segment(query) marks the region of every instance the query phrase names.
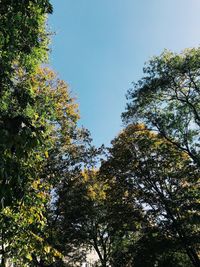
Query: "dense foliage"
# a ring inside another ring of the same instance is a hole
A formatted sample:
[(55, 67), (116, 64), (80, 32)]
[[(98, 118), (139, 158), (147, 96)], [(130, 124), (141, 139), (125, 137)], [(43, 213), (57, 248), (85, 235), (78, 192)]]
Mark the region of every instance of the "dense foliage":
[[(164, 173), (164, 180), (159, 187), (157, 182), (158, 189), (163, 190), (164, 196), (160, 195), (164, 202), (166, 197), (170, 198), (173, 197), (170, 204), (167, 199), (167, 208), (166, 213), (171, 213), (172, 226), (180, 229), (177, 234), (182, 241), (181, 241), (193, 265), (198, 267), (200, 263), (199, 254), (199, 221), (200, 223), (199, 212), (200, 208), (199, 203), (199, 129), (200, 98), (199, 89), (200, 84), (199, 75), (200, 66), (199, 64), (200, 48), (195, 49), (188, 49), (180, 54), (175, 54), (171, 52), (165, 51), (161, 56), (153, 58), (144, 69), (144, 76), (139, 82), (135, 84), (133, 89), (128, 92), (128, 103), (126, 112), (123, 114), (123, 118), (126, 123), (135, 123), (142, 122), (146, 124), (148, 128), (158, 133), (158, 136), (162, 137), (168, 145), (166, 151), (162, 151), (161, 155), (156, 161), (157, 165), (163, 155), (165, 158), (170, 152), (169, 145), (170, 143), (174, 151), (174, 155), (169, 155), (174, 164), (178, 160), (182, 165), (175, 167), (175, 172), (172, 180), (166, 170)], [(181, 197), (177, 191), (175, 198), (168, 188), (166, 192), (165, 185), (176, 191), (177, 181), (174, 185), (174, 178), (180, 183), (183, 175), (185, 180), (183, 184), (183, 189), (179, 189)], [(173, 203), (178, 212), (174, 216), (169, 205)], [(148, 166), (149, 178), (153, 179), (152, 164)], [(163, 163), (159, 165), (159, 173), (165, 165)], [(164, 148), (162, 142), (158, 147), (159, 151)], [(185, 154), (184, 159), (178, 158)], [(167, 166), (172, 171), (171, 167), (167, 162)], [(194, 233), (196, 237), (189, 236)], [(160, 222), (162, 217), (158, 217)], [(165, 222), (169, 223), (169, 219)], [(146, 174), (143, 171), (142, 175)], [(146, 182), (149, 179), (145, 178)]]
[(144, 69), (144, 76), (128, 93), (128, 102), (126, 111), (122, 114), (125, 126), (123, 131), (113, 140), (110, 149), (92, 147), (89, 131), (76, 127), (79, 116), (76, 104), (70, 94), (66, 83), (58, 78), (54, 72), (45, 66), (48, 58), (49, 33), (46, 24), (47, 15), (54, 11), (48, 0), (0, 0), (0, 222), (0, 265), (4, 267), (10, 264), (19, 267), (37, 267), (76, 266), (87, 260), (88, 251), (95, 251), (98, 258), (92, 265), (106, 267), (154, 267), (183, 267), (200, 266), (200, 199), (199, 194), (200, 156), (199, 152), (200, 100), (200, 49), (187, 49), (179, 55), (166, 51), (161, 56), (153, 58)]
[(54, 257), (62, 256), (57, 250), (50, 246), (48, 241), (47, 220), (46, 216), (47, 206), (50, 200), (53, 181), (49, 176), (45, 175), (49, 154), (56, 150), (59, 144), (70, 144), (78, 117), (77, 108), (70, 95), (66, 84), (58, 79), (54, 73), (48, 69), (39, 66), (46, 61), (48, 54), (48, 33), (46, 29), (46, 15), (52, 12), (52, 5), (47, 1), (1, 1), (0, 8), (0, 21), (1, 25), (0, 36), (0, 56), (1, 60), (0, 91), (0, 163), (1, 167), (0, 178), (0, 214), (1, 236), (0, 242), (1, 248), (1, 266), (6, 266), (8, 260), (15, 262), (16, 266), (44, 266), (49, 262), (54, 261)]
[[(144, 217), (141, 222), (140, 235), (135, 245), (133, 255), (137, 260), (137, 253), (141, 253), (140, 249), (145, 250), (145, 242), (151, 242), (153, 247), (151, 251), (151, 257), (144, 266), (155, 266), (156, 262), (159, 261), (160, 254), (166, 253), (171, 248), (175, 252), (180, 252), (188, 254), (192, 262), (196, 264), (195, 259), (198, 263), (199, 239), (199, 191), (198, 184), (199, 170), (192, 162), (186, 153), (179, 150), (173, 145), (162, 137), (154, 132), (148, 130), (145, 125), (130, 125), (113, 141), (108, 160), (102, 165), (101, 170), (108, 176), (110, 181), (114, 184), (115, 192), (122, 191), (124, 195), (124, 201), (131, 204), (138, 203), (143, 211)], [(134, 222), (139, 217), (132, 216)], [(157, 247), (156, 251), (152, 252), (155, 247)], [(150, 256), (147, 251), (147, 257)]]
[(200, 49), (188, 49), (180, 54), (175, 54), (166, 50), (161, 56), (153, 58), (144, 69), (144, 77), (134, 85), (133, 89), (129, 91), (127, 96), (129, 101), (127, 106), (127, 110), (123, 115), (124, 122), (137, 122), (141, 121), (146, 123), (151, 128), (157, 131), (169, 141), (186, 152), (191, 157), (195, 163), (199, 165), (199, 135), (200, 119), (199, 115), (200, 111), (200, 92), (199, 88), (200, 84), (199, 75), (199, 70)]

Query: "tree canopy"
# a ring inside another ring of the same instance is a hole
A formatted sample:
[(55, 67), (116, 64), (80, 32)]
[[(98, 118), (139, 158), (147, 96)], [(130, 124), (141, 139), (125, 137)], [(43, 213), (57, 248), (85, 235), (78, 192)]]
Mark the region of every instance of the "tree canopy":
[(187, 49), (179, 54), (165, 51), (159, 56), (152, 58), (144, 67), (144, 75), (127, 94), (128, 101), (126, 110), (123, 114), (124, 128), (107, 149), (103, 146), (99, 148), (93, 147), (89, 131), (78, 126), (79, 113), (77, 104), (70, 92), (67, 84), (63, 81), (47, 66), (50, 35), (46, 22), (48, 14), (53, 13), (53, 8), (49, 0), (0, 0), (0, 223), (0, 266), (5, 267), (10, 263), (18, 267), (67, 267), (79, 265), (87, 258), (88, 250), (96, 251), (98, 260), (92, 265), (106, 267), (155, 267), (183, 267), (200, 266), (199, 254), (200, 250), (200, 212), (199, 189), (200, 163), (199, 137), (200, 117), (200, 48)]
[[(110, 155), (108, 159), (102, 166), (102, 171), (108, 175), (114, 182), (116, 191), (123, 190), (124, 198), (128, 200), (132, 203), (140, 203), (140, 207), (145, 215), (145, 218), (152, 229), (157, 229), (158, 233), (162, 233), (164, 240), (177, 243), (176, 245), (186, 252), (195, 266), (198, 266), (199, 236), (199, 178), (199, 169), (192, 162), (187, 153), (179, 149), (160, 135), (147, 129), (142, 123), (138, 125), (130, 125), (113, 141), (113, 145), (110, 149)], [(132, 220), (136, 220), (133, 215)]]
[(199, 92), (199, 68), (200, 48), (187, 49), (180, 54), (176, 54), (169, 51), (166, 51), (160, 56), (151, 59), (144, 69), (144, 77), (135, 84), (133, 89), (129, 90), (127, 97), (129, 101), (127, 105), (127, 109), (122, 116), (125, 122), (130, 122), (141, 121), (146, 123), (151, 128), (155, 129), (167, 139), (175, 144), (179, 148), (183, 149), (192, 158), (195, 163), (199, 165), (199, 132), (200, 120), (199, 116), (200, 110), (199, 102), (200, 98)]

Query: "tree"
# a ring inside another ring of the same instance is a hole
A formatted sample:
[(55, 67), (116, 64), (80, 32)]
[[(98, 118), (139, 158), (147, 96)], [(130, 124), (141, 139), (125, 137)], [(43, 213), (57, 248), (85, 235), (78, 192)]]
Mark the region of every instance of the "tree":
[(40, 64), (47, 58), (48, 44), (48, 35), (46, 31), (46, 15), (53, 12), (52, 6), (48, 0), (38, 0), (40, 1), (30, 0), (23, 1), (17, 0), (16, 1), (10, 0), (1, 0), (0, 11), (0, 45), (1, 73), (0, 77), (1, 91), (3, 90), (2, 86), (9, 87), (12, 83), (12, 77), (13, 65), (16, 61), (16, 60), (20, 62), (20, 66), (23, 66), (28, 72), (33, 71), (35, 66)]
[(187, 49), (180, 54), (176, 54), (171, 52), (166, 51), (160, 56), (152, 58), (144, 69), (144, 77), (135, 84), (134, 83), (134, 88), (129, 91), (127, 97), (129, 101), (127, 105), (127, 110), (123, 114), (123, 118), (125, 123), (134, 122), (145, 122), (148, 126), (148, 127), (158, 131), (163, 137), (187, 153), (198, 166), (200, 166), (199, 146), (200, 108), (200, 87), (199, 70), (200, 48), (194, 48), (192, 49)]
[[(83, 260), (86, 256), (86, 249), (92, 248), (96, 251), (103, 266), (107, 266), (108, 259), (107, 256), (107, 251), (105, 247), (106, 222), (102, 220), (105, 218), (104, 195), (103, 189), (97, 178), (97, 173), (91, 166), (92, 163), (90, 157), (92, 153), (95, 157), (95, 153), (99, 153), (91, 147), (85, 149), (85, 148), (81, 146), (71, 155), (71, 160), (67, 159), (67, 163), (65, 157), (62, 161), (66, 162), (64, 171), (62, 174), (61, 184), (56, 187), (56, 194), (57, 198), (51, 224), (53, 227), (53, 240), (68, 259), (68, 264)], [(61, 160), (59, 164), (63, 164)], [(73, 164), (70, 167), (69, 163)]]
[(50, 200), (52, 188), (59, 180), (59, 174), (55, 172), (56, 168), (49, 169), (50, 158), (64, 157), (61, 150), (71, 149), (72, 141), (76, 139), (76, 122), (79, 116), (77, 111), (77, 107), (69, 93), (66, 84), (57, 78), (53, 72), (46, 68), (41, 68), (40, 65), (46, 63), (48, 56), (49, 34), (46, 28), (46, 22), (47, 14), (52, 13), (52, 6), (48, 0), (28, 0), (24, 1), (2, 0), (0, 4), (0, 94), (0, 172), (0, 214), (1, 236), (0, 240), (1, 248), (1, 265), (5, 266), (7, 258), (11, 258), (18, 266), (47, 266), (58, 252), (50, 245), (47, 226), (47, 207)]
[(37, 75), (38, 66), (47, 58), (48, 42), (48, 35), (46, 31), (46, 14), (53, 11), (49, 1), (23, 1), (1, 0), (0, 11), (0, 59), (1, 63), (0, 84), (0, 133), (1, 137), (0, 146), (0, 157), (1, 171), (0, 176), (1, 190), (0, 194), (1, 204), (1, 209), (8, 205), (11, 205), (17, 199), (22, 198), (24, 186), (28, 178), (34, 174), (30, 166), (33, 159), (33, 154), (29, 151), (36, 150), (41, 150), (42, 137), (46, 135), (44, 126), (41, 120), (37, 121), (35, 116), (38, 112), (35, 110), (36, 93), (34, 81), (29, 78)]
[(132, 202), (140, 203), (149, 226), (158, 228), (160, 232), (163, 232), (166, 240), (175, 240), (181, 248), (180, 250), (184, 250), (193, 265), (198, 267), (199, 263), (198, 253), (199, 249), (199, 205), (198, 184), (199, 170), (188, 155), (169, 141), (154, 132), (149, 130), (142, 124), (136, 125), (129, 125), (112, 143), (110, 150), (110, 155), (101, 167), (103, 171), (107, 173), (117, 185), (115, 188), (120, 188), (124, 193), (124, 198), (131, 198)]
[[(0, 165), (1, 169), (0, 178), (0, 197), (1, 203), (0, 207), (1, 217), (1, 241), (1, 265), (4, 266), (7, 255), (4, 249), (9, 250), (8, 236), (10, 236), (10, 240), (14, 241), (13, 235), (16, 224), (11, 224), (12, 218), (21, 205), (20, 202), (26, 194), (24, 191), (28, 191), (31, 186), (32, 182), (36, 177), (35, 170), (39, 165), (40, 160), (36, 157), (36, 151), (40, 154), (42, 147), (40, 143), (42, 134), (41, 133), (43, 125), (37, 124), (34, 111), (36, 94), (32, 88), (33, 83), (30, 80), (30, 76), (36, 72), (39, 65), (47, 58), (48, 40), (46, 29), (46, 14), (53, 11), (49, 1), (22, 1), (2, 0), (0, 6), (0, 66), (0, 133), (1, 137), (0, 144)], [(10, 209), (13, 213), (11, 217)]]
[[(77, 249), (82, 247), (95, 250), (99, 258), (100, 266), (107, 267), (111, 262), (113, 245), (115, 240), (121, 236), (116, 234), (118, 229), (114, 225), (113, 218), (112, 218), (107, 205), (107, 200), (101, 183), (94, 177), (98, 177), (94, 171), (85, 171), (82, 175), (78, 172), (76, 177), (74, 176), (66, 182), (60, 192), (59, 197), (59, 209), (61, 229), (63, 236), (62, 243)], [(78, 253), (81, 253), (80, 249)]]
[[(101, 149), (94, 149), (90, 144), (90, 139), (88, 144), (84, 143), (85, 137), (82, 144), (76, 145), (70, 159), (70, 154), (59, 161), (58, 169), (61, 170), (63, 165), (65, 171), (60, 173), (62, 177), (61, 182), (56, 188), (56, 194), (57, 198), (50, 222), (52, 231), (52, 242), (55, 242), (57, 247), (68, 259), (68, 264), (80, 260), (86, 256), (85, 249), (90, 249), (95, 250), (99, 258), (99, 264), (106, 267), (110, 264), (116, 266), (112, 259), (112, 255), (118, 250), (122, 248), (121, 239), (125, 244), (125, 236), (127, 243), (132, 233), (129, 227), (135, 228), (135, 222), (129, 220), (130, 217), (138, 214), (138, 210), (134, 209), (132, 205), (125, 203), (120, 198), (115, 204), (116, 198), (112, 197), (111, 191), (109, 191), (109, 183), (101, 175), (95, 167), (95, 163), (98, 156), (102, 153)], [(120, 208), (123, 209), (123, 218), (121, 213), (117, 215), (120, 211)], [(126, 223), (130, 223), (128, 227), (124, 227)]]
[[(54, 72), (46, 68), (38, 68), (34, 74), (28, 75), (18, 68), (16, 73), (18, 82), (18, 88), (26, 88), (25, 93), (28, 87), (22, 86), (28, 84), (31, 88), (32, 100), (32, 105), (20, 110), (21, 114), (24, 114), (22, 128), (12, 134), (5, 136), (5, 148), (7, 151), (7, 156), (10, 160), (12, 165), (9, 166), (2, 171), (7, 174), (5, 183), (1, 185), (1, 195), (4, 200), (2, 210), (0, 215), (2, 236), (0, 241), (2, 249), (0, 253), (4, 255), (1, 260), (11, 258), (20, 266), (25, 266), (29, 263), (34, 262), (34, 266), (43, 266), (38, 264), (35, 259), (41, 260), (47, 263), (53, 261), (53, 257), (62, 255), (48, 242), (47, 215), (47, 205), (50, 201), (52, 188), (59, 180), (55, 172), (49, 173), (47, 169), (49, 158), (56, 154), (58, 156), (57, 150), (62, 144), (62, 148), (65, 146), (70, 147), (72, 138), (74, 141), (76, 122), (79, 117), (74, 99), (70, 95), (67, 86), (64, 82), (58, 79)], [(16, 165), (15, 169), (12, 168), (14, 160)], [(8, 161), (4, 154), (4, 158), (8, 166)], [(10, 127), (15, 127), (12, 123)], [(23, 184), (19, 179), (23, 179)], [(16, 176), (19, 177), (16, 181)]]

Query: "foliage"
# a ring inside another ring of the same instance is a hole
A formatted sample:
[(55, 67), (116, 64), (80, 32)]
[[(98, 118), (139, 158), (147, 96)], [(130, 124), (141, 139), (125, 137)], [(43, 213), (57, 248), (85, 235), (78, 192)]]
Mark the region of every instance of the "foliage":
[[(115, 192), (123, 192), (124, 196), (124, 201), (135, 203), (140, 203), (146, 218), (142, 222), (143, 226), (140, 230), (144, 231), (143, 227), (149, 226), (158, 228), (160, 232), (165, 233), (164, 239), (178, 242), (178, 246), (187, 253), (195, 267), (195, 261), (198, 261), (197, 251), (199, 251), (199, 189), (198, 185), (199, 175), (199, 170), (192, 162), (189, 156), (170, 142), (154, 132), (147, 129), (142, 123), (138, 125), (129, 125), (112, 143), (110, 150), (110, 156), (103, 164), (101, 168), (103, 172), (111, 177), (114, 184)], [(136, 218), (132, 217), (133, 222)]]
[(144, 76), (128, 94), (129, 103), (123, 117), (125, 124), (129, 124), (113, 141), (107, 157), (104, 156), (99, 169), (95, 167), (100, 165), (99, 158), (102, 154), (102, 148), (97, 149), (92, 146), (89, 131), (76, 127), (79, 116), (77, 108), (65, 82), (59, 80), (54, 72), (45, 67), (41, 67), (48, 59), (49, 34), (46, 25), (47, 14), (53, 13), (52, 6), (48, 0), (28, 0), (24, 1), (0, 0), (0, 178), (0, 241), (1, 267), (5, 266), (8, 259), (18, 266), (46, 266), (71, 266), (78, 260), (84, 260), (86, 256), (86, 249), (94, 249), (100, 258), (97, 265), (119, 267), (138, 266), (177, 266), (182, 267), (199, 266), (199, 175), (200, 157), (199, 150), (200, 100), (199, 96), (200, 88), (199, 69), (200, 49), (187, 49), (179, 55), (166, 51), (161, 56), (153, 58), (144, 69)]
[[(84, 259), (85, 255), (84, 249), (91, 249), (95, 250), (99, 258), (99, 262), (100, 266), (108, 266), (109, 263), (113, 266), (118, 266), (114, 260), (114, 254), (117, 255), (120, 251), (126, 251), (129, 246), (133, 241), (135, 232), (139, 231), (142, 215), (139, 209), (139, 205), (132, 203), (132, 201), (124, 201), (124, 194), (122, 187), (114, 187), (113, 183), (105, 178), (110, 178), (107, 174), (97, 170), (93, 166), (96, 158), (102, 149), (95, 151), (90, 145), (87, 150), (85, 147), (86, 157), (82, 157), (83, 154), (78, 149), (75, 158), (76, 165), (64, 169), (62, 176), (61, 184), (57, 188), (56, 193), (58, 197), (55, 204), (55, 208), (52, 219), (52, 223), (54, 235), (53, 240), (56, 241), (57, 246), (68, 259), (68, 263), (78, 260), (77, 250), (80, 257)], [(74, 162), (68, 158), (66, 164)], [(77, 166), (77, 157), (81, 164)], [(67, 160), (63, 159), (64, 163)], [(91, 159), (92, 161), (88, 166)], [(81, 148), (84, 150), (84, 146)]]
[[(7, 157), (4, 155), (4, 162), (8, 165), (1, 171), (6, 175), (6, 179), (1, 185), (2, 203), (1, 226), (4, 237), (1, 242), (6, 248), (5, 257), (10, 256), (19, 261), (17, 266), (25, 266), (26, 261), (33, 261), (35, 256), (45, 259), (47, 254), (60, 255), (48, 243), (48, 236), (46, 216), (46, 208), (47, 204), (50, 200), (50, 194), (53, 183), (53, 177), (46, 175), (45, 171), (49, 157), (55, 148), (59, 143), (70, 145), (73, 134), (73, 130), (76, 124), (78, 118), (77, 107), (70, 95), (68, 91), (67, 86), (63, 81), (59, 80), (53, 72), (46, 68), (38, 68), (36, 73), (31, 75), (24, 73), (19, 67), (16, 73), (18, 88), (26, 92), (28, 87), (22, 86), (28, 84), (31, 89), (31, 103), (21, 109), (15, 110), (23, 119), (23, 125), (19, 125), (19, 129), (17, 132), (12, 130), (4, 135), (4, 147), (7, 153)], [(16, 105), (18, 108), (18, 101), (13, 98), (13, 102), (12, 109)], [(16, 128), (13, 122), (9, 126)], [(15, 169), (13, 169), (13, 162), (15, 162)], [(2, 133), (5, 130), (1, 129)]]
[[(2, 207), (13, 204), (16, 199), (21, 199), (23, 190), (28, 178), (33, 177), (34, 172), (32, 166), (35, 160), (35, 156), (32, 150), (41, 150), (42, 146), (42, 130), (44, 133), (44, 126), (42, 120), (48, 119), (43, 110), (43, 114), (40, 114), (36, 108), (36, 102), (39, 102), (36, 98), (35, 83), (30, 78), (37, 75), (38, 67), (47, 57), (48, 41), (46, 29), (46, 14), (52, 11), (52, 7), (48, 1), (20, 1), (2, 0), (0, 7), (0, 59), (1, 63), (0, 84), (0, 133), (1, 137), (0, 146), (0, 156), (1, 172), (0, 176), (1, 190), (0, 196)], [(39, 124), (36, 117), (42, 115)], [(36, 157), (36, 165), (38, 160)]]
[[(25, 67), (27, 71), (33, 70), (33, 66), (40, 64), (47, 56), (47, 52), (48, 48), (47, 46), (48, 42), (47, 34), (45, 29), (46, 25), (45, 24), (46, 16), (48, 13), (52, 13), (52, 7), (48, 0), (43, 1), (41, 0), (37, 1), (31, 0), (26, 1), (0, 0), (0, 47), (1, 69), (1, 73), (0, 77), (1, 83), (5, 81), (4, 86), (9, 86), (11, 81), (13, 67), (13, 63), (17, 60), (19, 61), (21, 66)], [(1, 90), (3, 89), (1, 86)]]
[(57, 78), (53, 72), (46, 68), (41, 68), (40, 65), (46, 62), (48, 55), (49, 34), (46, 28), (47, 13), (52, 13), (52, 7), (48, 0), (33, 0), (23, 1), (1, 0), (0, 5), (0, 59), (1, 63), (0, 80), (0, 133), (1, 137), (0, 146), (0, 200), (1, 250), (1, 265), (5, 266), (7, 258), (11, 258), (19, 266), (42, 266), (53, 260), (53, 256), (61, 256), (49, 243), (47, 227), (47, 207), (50, 200), (52, 187), (59, 179), (54, 171), (49, 172), (48, 165), (49, 159), (60, 155), (59, 151), (65, 147), (70, 147), (71, 142), (75, 137), (76, 122), (79, 116), (77, 111), (77, 107), (70, 95), (66, 84)]
[(200, 83), (199, 76), (199, 68), (200, 48), (194, 48), (192, 49), (187, 49), (180, 54), (176, 54), (171, 52), (166, 51), (160, 56), (152, 58), (144, 69), (144, 77), (135, 84), (133, 89), (129, 91), (127, 96), (129, 101), (127, 105), (127, 111), (123, 114), (124, 122), (145, 122), (149, 127), (159, 131), (160, 134), (179, 148), (183, 149), (193, 160), (197, 164), (199, 165), (199, 132), (200, 120), (199, 116), (200, 112), (200, 94), (199, 87)]
[[(98, 251), (97, 236), (97, 228), (100, 222), (101, 211), (103, 211), (101, 202), (104, 198), (104, 192), (96, 178), (96, 170), (90, 168), (94, 163), (94, 158), (91, 158), (91, 154), (94, 157), (100, 152), (92, 147), (88, 142), (91, 142), (87, 137), (87, 133), (83, 132), (81, 136), (79, 136), (79, 144), (75, 144), (72, 148), (72, 150), (68, 150), (68, 156), (57, 162), (60, 173), (61, 179), (60, 178), (61, 183), (55, 187), (56, 200), (53, 206), (52, 215), (50, 218), (50, 227), (52, 231), (51, 242), (55, 243), (58, 249), (67, 257), (69, 266), (73, 265), (74, 262), (84, 260), (86, 253), (86, 248), (94, 247), (94, 242)], [(84, 166), (90, 169), (83, 170)], [(65, 168), (62, 170), (62, 165)]]
[[(144, 77), (135, 84), (133, 89), (129, 91), (127, 96), (129, 101), (127, 105), (127, 111), (122, 115), (125, 123), (134, 122), (132, 123), (145, 122), (149, 128), (156, 131), (180, 153), (180, 149), (190, 158), (191, 162), (186, 162), (186, 166), (191, 166), (199, 171), (200, 162), (199, 149), (199, 130), (200, 122), (199, 117), (200, 111), (199, 84), (200, 86), (199, 75), (199, 63), (200, 51), (198, 47), (191, 49), (187, 49), (180, 54), (176, 54), (168, 51), (166, 51), (160, 56), (152, 58), (144, 69)], [(183, 185), (184, 188), (182, 196), (177, 200), (178, 214), (184, 211), (184, 215), (178, 215), (180, 220), (179, 224), (187, 233), (192, 232), (196, 232), (197, 236), (199, 235), (199, 226), (198, 221), (199, 211), (199, 202), (198, 183), (199, 175), (197, 171), (191, 173), (186, 168), (185, 177), (188, 177)], [(199, 260), (197, 254), (189, 255), (194, 266), (199, 266)], [(191, 228), (191, 222), (197, 222), (196, 226)], [(180, 174), (178, 173), (173, 175), (180, 180)], [(193, 175), (193, 181), (187, 179)], [(183, 203), (188, 203), (185, 206), (181, 204), (181, 199)], [(167, 182), (173, 186), (172, 181)], [(196, 240), (194, 237), (194, 245)]]

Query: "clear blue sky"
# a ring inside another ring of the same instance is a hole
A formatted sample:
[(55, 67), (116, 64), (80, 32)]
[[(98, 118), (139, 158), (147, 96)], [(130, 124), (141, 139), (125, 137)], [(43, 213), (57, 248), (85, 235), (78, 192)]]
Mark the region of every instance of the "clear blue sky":
[(120, 116), (125, 109), (126, 100), (125, 97), (126, 92), (131, 86), (131, 81), (137, 81), (142, 75), (142, 69), (145, 63), (151, 56), (160, 54), (165, 48), (178, 52), (188, 47), (198, 46), (200, 42), (200, 0), (58, 0), (53, 0), (54, 14), (50, 17), (49, 22), (50, 28), (57, 33), (53, 38), (52, 43), (52, 52), (50, 58), (50, 64), (69, 85), (72, 92), (77, 98), (80, 108), (81, 119), (79, 123), (89, 129), (96, 145), (104, 144), (109, 145), (110, 141), (119, 133), (122, 124)]

